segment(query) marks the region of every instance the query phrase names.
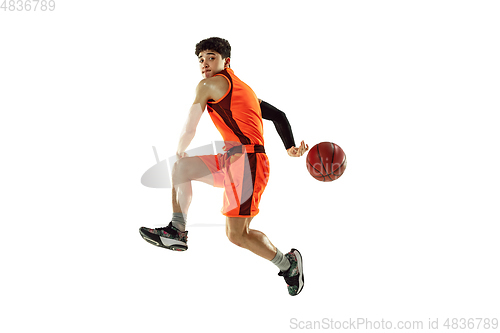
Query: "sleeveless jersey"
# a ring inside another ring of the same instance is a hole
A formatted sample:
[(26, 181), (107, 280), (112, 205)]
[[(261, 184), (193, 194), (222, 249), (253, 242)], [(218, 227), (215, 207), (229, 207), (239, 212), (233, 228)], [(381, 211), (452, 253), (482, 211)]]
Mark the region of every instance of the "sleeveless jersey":
[(207, 102), (207, 109), (214, 124), (222, 136), (226, 144), (226, 151), (239, 142), (243, 145), (264, 145), (263, 132), (263, 125), (260, 105), (257, 97), (253, 90), (236, 76), (231, 68), (226, 68), (214, 76), (223, 76), (229, 82), (229, 89), (222, 98), (216, 101), (212, 99)]

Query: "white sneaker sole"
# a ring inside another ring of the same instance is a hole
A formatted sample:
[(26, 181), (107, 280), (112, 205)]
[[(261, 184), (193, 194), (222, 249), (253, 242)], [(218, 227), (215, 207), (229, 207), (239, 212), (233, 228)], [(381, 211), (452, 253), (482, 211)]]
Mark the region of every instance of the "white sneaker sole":
[(153, 245), (175, 251), (186, 251), (188, 248), (186, 243), (178, 240), (171, 239), (166, 237), (162, 237), (158, 235), (150, 235), (147, 233), (143, 233), (141, 229), (140, 228), (140, 233), (143, 239)]
[(164, 246), (169, 248), (174, 247), (186, 247), (186, 244), (187, 243), (176, 240), (160, 236), (160, 239), (161, 241)]
[(295, 249), (292, 250), (296, 257), (297, 261), (297, 265), (299, 277), (299, 284), (297, 292), (297, 296), (300, 293), (303, 288), (304, 284), (303, 264), (302, 256), (301, 255), (299, 251)]

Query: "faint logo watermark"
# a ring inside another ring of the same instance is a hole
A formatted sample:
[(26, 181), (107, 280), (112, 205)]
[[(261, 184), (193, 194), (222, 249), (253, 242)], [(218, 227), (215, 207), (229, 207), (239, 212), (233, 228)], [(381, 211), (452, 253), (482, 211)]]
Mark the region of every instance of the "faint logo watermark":
[[(224, 165), (219, 166), (228, 174), (231, 183), (229, 187), (225, 186), (224, 200), (229, 202), (228, 209), (236, 208), (251, 199), (253, 191), (252, 175), (247, 154), (245, 154), (232, 163), (226, 170)], [(168, 189), (173, 187), (171, 173), (178, 158), (175, 154), (166, 159), (160, 160), (155, 146), (152, 146), (156, 163), (143, 173), (141, 180), (141, 185), (151, 188)], [(226, 147), (229, 142), (219, 141), (215, 141), (210, 144), (199, 147), (186, 151), (186, 154), (190, 157), (199, 156), (224, 154), (227, 152)], [(225, 226), (225, 224), (207, 224), (190, 224), (190, 226), (208, 227)], [(240, 172), (235, 179), (235, 185), (233, 182), (234, 171)], [(226, 160), (222, 159), (219, 164), (229, 163)], [(230, 166), (239, 164), (235, 169)]]

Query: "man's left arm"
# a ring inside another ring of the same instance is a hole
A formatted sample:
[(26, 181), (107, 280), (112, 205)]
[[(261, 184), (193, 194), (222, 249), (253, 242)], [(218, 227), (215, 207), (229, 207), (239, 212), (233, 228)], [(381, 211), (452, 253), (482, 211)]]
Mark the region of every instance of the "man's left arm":
[(278, 133), (283, 142), (289, 156), (295, 157), (299, 157), (303, 155), (309, 148), (307, 144), (302, 141), (300, 147), (295, 147), (295, 143), (292, 130), (288, 120), (284, 112), (281, 111), (276, 108), (268, 103), (259, 99), (260, 104), (262, 113), (262, 118), (264, 119), (273, 121), (273, 122)]

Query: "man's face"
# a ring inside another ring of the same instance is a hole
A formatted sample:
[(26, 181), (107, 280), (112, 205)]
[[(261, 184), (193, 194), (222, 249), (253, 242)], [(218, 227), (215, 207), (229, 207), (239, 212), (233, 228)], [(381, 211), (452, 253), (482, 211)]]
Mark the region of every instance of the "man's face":
[(229, 64), (230, 58), (223, 59), (219, 53), (211, 50), (206, 50), (199, 53), (199, 60), (200, 68), (203, 78), (208, 78), (213, 76), (226, 68), (226, 64)]

